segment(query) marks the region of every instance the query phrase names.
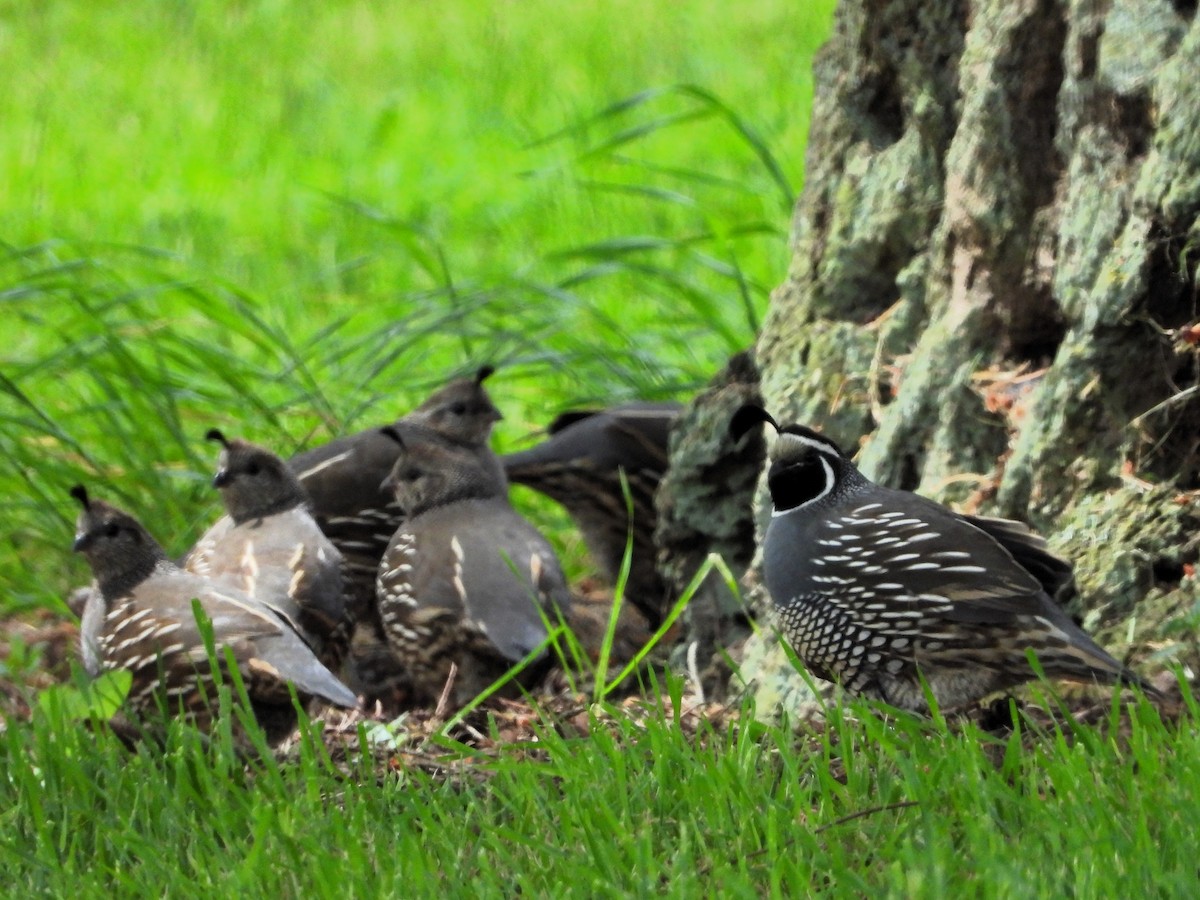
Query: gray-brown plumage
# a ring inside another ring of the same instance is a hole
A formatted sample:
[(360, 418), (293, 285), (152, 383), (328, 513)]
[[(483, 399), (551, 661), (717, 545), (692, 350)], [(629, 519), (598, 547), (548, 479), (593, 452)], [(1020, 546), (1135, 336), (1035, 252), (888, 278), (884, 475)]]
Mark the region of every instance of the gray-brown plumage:
[(345, 707), (355, 707), (357, 698), (318, 661), (286, 614), (231, 587), (180, 569), (136, 519), (107, 503), (90, 499), (82, 486), (70, 491), (83, 507), (77, 522), (74, 549), (85, 555), (100, 588), (88, 598), (81, 625), (81, 654), (86, 671), (94, 676), (106, 670), (125, 669), (133, 676), (125, 706), (134, 715), (151, 718), (160, 712), (186, 715), (204, 730), (212, 726), (218, 690), (193, 609), (196, 600), (211, 622), (215, 649), (224, 670), (224, 649), (230, 649), (258, 720), (273, 743), (284, 738), (295, 725), (296, 715), (287, 684), (293, 684), (298, 693)]
[[(565, 412), (548, 427), (549, 439), (527, 450), (502, 457), (509, 481), (534, 488), (562, 505), (574, 520), (593, 558), (611, 584), (617, 581), (632, 528), (631, 565), (624, 595), (644, 614), (652, 628), (661, 624), (668, 591), (657, 571), (654, 538), (656, 523), (655, 493), (666, 470), (669, 432), (682, 407), (675, 403), (636, 402), (598, 411)], [(621, 479), (622, 472), (628, 485), (631, 504), (627, 502)]]
[(865, 478), (832, 440), (800, 425), (779, 426), (760, 406), (740, 409), (730, 425), (735, 435), (765, 421), (779, 432), (770, 454), (768, 481), (774, 509), (763, 547), (764, 578), (785, 637), (815, 675), (841, 683), (848, 691), (875, 697), (896, 706), (923, 712), (928, 704), (919, 679), (923, 676), (942, 709), (959, 708), (1036, 677), (1026, 654), (1033, 650), (1047, 677), (1134, 685), (1158, 694), (1087, 636), (1049, 595), (1069, 583), (1068, 565), (1047, 552), (1043, 543), (1019, 523), (962, 516), (918, 495), (877, 485)]
[[(398, 511), (391, 496), (379, 487), (390, 472), (399, 452), (397, 444), (374, 427), (330, 442), (294, 456), (287, 462), (309, 495), (315, 517), (346, 558), (350, 577), (372, 586), (379, 559), (398, 522)], [(482, 384), (494, 369), (485, 366), (472, 378), (456, 379), (437, 391), (413, 411), (392, 424), (411, 444), (424, 440), (447, 443), (473, 450), (494, 474), (497, 485), (504, 485), (503, 469), (489, 444), (493, 424), (502, 417)]]
[[(348, 608), (356, 623), (346, 673), (356, 688), (372, 699), (389, 699), (391, 682), (399, 676), (398, 664), (386, 646), (375, 600), (375, 579), (381, 557), (402, 518), (392, 496), (379, 486), (391, 471), (399, 452), (398, 445), (375, 427), (335, 440), (292, 457), (288, 463), (311, 498), (313, 514), (321, 528), (343, 555)], [(488, 444), (494, 423), (503, 418), (482, 384), (494, 372), (490, 366), (479, 369), (473, 378), (456, 379), (437, 391), (413, 411), (392, 424), (410, 444), (425, 442), (467, 449), (478, 457), (497, 492), (506, 489), (503, 468)]]
[(407, 514), (382, 558), (377, 579), (377, 595), (383, 625), (391, 648), (404, 665), (412, 705), (434, 704), (447, 682), (451, 661), (459, 666), (454, 695), (456, 703), (468, 700), (541, 644), (547, 637), (546, 621), (553, 623), (568, 611), (569, 597), (560, 564), (546, 539), (514, 510), (475, 454), (463, 449), (426, 443), (410, 445), (391, 428), (389, 434), (403, 450), (385, 484)]
[(221, 432), (212, 428), (205, 437), (222, 445), (214, 485), (220, 491), (227, 513), (205, 533), (185, 559), (182, 567), (201, 576), (227, 581), (246, 594), (273, 604), (299, 624), (302, 636), (325, 665), (336, 672), (348, 648), (352, 624), (345, 605), (341, 553), (323, 533), (311, 515), (307, 493), (291, 469), (272, 451), (242, 440), (227, 440)]

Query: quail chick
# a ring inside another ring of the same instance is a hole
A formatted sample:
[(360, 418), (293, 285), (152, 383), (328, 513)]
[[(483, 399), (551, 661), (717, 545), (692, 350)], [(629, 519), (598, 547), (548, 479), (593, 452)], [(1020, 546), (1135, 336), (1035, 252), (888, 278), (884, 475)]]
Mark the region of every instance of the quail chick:
[(349, 646), (351, 624), (345, 604), (341, 554), (320, 529), (310, 513), (308, 496), (294, 473), (277, 455), (262, 447), (240, 440), (228, 440), (218, 429), (211, 429), (205, 437), (222, 445), (214, 485), (220, 492), (227, 512), (200, 539), (183, 563), (185, 569), (202, 576), (229, 582), (248, 595), (275, 605), (300, 626), (302, 636), (326, 666), (337, 671)]
[(89, 597), (82, 617), (81, 653), (85, 669), (94, 676), (105, 670), (126, 669), (133, 677), (125, 707), (136, 715), (152, 717), (160, 710), (186, 715), (205, 731), (212, 727), (217, 695), (215, 679), (192, 606), (195, 599), (211, 621), (216, 654), (223, 660), (225, 648), (231, 650), (256, 716), (273, 744), (294, 729), (297, 715), (287, 687), (290, 682), (301, 696), (313, 696), (342, 707), (355, 707), (357, 698), (315, 657), (285, 613), (232, 588), (180, 569), (134, 517), (104, 502), (90, 499), (85, 489), (79, 485), (70, 492), (84, 506), (77, 522), (74, 549), (85, 555), (100, 589)]
[[(531, 449), (501, 457), (509, 481), (536, 489), (564, 507), (577, 525), (592, 557), (610, 583), (616, 584), (632, 529), (631, 563), (625, 594), (655, 629), (662, 621), (668, 592), (657, 571), (654, 536), (657, 520), (654, 496), (667, 467), (669, 431), (682, 408), (679, 404), (638, 402), (598, 411), (567, 412), (557, 417), (548, 428), (549, 438)], [(632, 518), (622, 485), (623, 472), (632, 502)]]
[[(780, 426), (759, 406), (742, 406), (729, 426), (735, 436), (764, 421), (779, 433), (771, 449), (768, 482), (774, 508), (763, 546), (764, 579), (784, 635), (811, 672), (844, 688), (913, 711), (927, 711), (927, 700), (920, 681), (922, 676), (942, 709), (959, 708), (1036, 677), (1026, 653), (1033, 650), (1046, 676), (1071, 680), (1134, 684), (1153, 694), (1157, 693), (1095, 643), (1052, 599), (1046, 589), (1063, 583), (1062, 571), (1023, 526), (1001, 520), (968, 519), (914, 493), (886, 488), (867, 480), (832, 440), (801, 425)], [(1046, 569), (1034, 575), (1017, 561), (1023, 557)]]
[[(354, 685), (370, 699), (390, 700), (392, 683), (401, 673), (384, 637), (375, 600), (375, 581), (380, 559), (400, 521), (401, 513), (390, 494), (379, 487), (391, 470), (400, 450), (395, 442), (373, 428), (335, 440), (292, 457), (288, 464), (311, 497), (312, 509), (319, 526), (343, 555), (348, 609), (356, 623), (346, 672)], [(492, 428), (502, 417), (482, 384), (494, 372), (491, 366), (480, 368), (473, 378), (456, 379), (432, 394), (420, 406), (393, 424), (412, 444), (425, 441), (468, 449), (479, 458), (497, 492), (506, 489), (503, 467), (488, 445)]]
[(447, 682), (451, 661), (459, 666), (454, 698), (459, 704), (471, 698), (544, 642), (548, 633), (546, 624), (567, 613), (569, 602), (566, 580), (552, 548), (542, 535), (515, 511), (476, 455), (464, 449), (425, 442), (411, 445), (395, 429), (386, 431), (402, 450), (385, 484), (406, 514), (380, 562), (376, 591), (383, 625), (392, 650), (405, 666), (413, 706), (435, 703)]

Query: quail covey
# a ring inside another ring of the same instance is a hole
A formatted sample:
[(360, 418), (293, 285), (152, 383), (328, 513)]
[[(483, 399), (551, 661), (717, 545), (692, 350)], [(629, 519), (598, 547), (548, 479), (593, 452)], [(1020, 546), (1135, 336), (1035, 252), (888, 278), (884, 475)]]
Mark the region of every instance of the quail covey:
[[(356, 623), (346, 672), (356, 687), (370, 698), (387, 699), (391, 692), (388, 684), (399, 675), (395, 659), (386, 645), (375, 600), (375, 579), (381, 557), (400, 522), (401, 513), (390, 494), (380, 488), (399, 454), (399, 446), (376, 427), (340, 438), (292, 457), (288, 463), (309, 495), (317, 523), (343, 555), (348, 608)], [(453, 380), (426, 399), (419, 407), (392, 424), (412, 444), (427, 442), (465, 448), (476, 454), (489, 473), (497, 492), (506, 489), (503, 467), (489, 445), (492, 428), (502, 417), (482, 384), (495, 371), (489, 366), (479, 369), (473, 377)]]
[(406, 515), (383, 556), (377, 578), (377, 595), (383, 626), (392, 650), (404, 665), (413, 706), (436, 702), (447, 681), (451, 661), (458, 665), (455, 700), (463, 703), (544, 642), (548, 634), (546, 622), (553, 623), (569, 609), (566, 581), (555, 554), (546, 539), (514, 510), (477, 455), (464, 448), (423, 442), (410, 445), (397, 429), (385, 429), (401, 452), (385, 483)]
[(201, 576), (227, 581), (248, 595), (273, 604), (299, 624), (303, 636), (327, 667), (338, 669), (349, 643), (351, 626), (343, 595), (342, 556), (332, 542), (324, 535), (310, 513), (308, 496), (293, 471), (272, 451), (242, 440), (228, 440), (218, 429), (211, 429), (205, 437), (222, 445), (213, 484), (220, 492), (227, 512), (201, 538), (183, 562), (184, 568)]
[(85, 668), (93, 677), (106, 670), (125, 669), (133, 676), (125, 707), (135, 714), (153, 715), (160, 707), (169, 713), (184, 712), (202, 728), (210, 728), (218, 694), (204, 642), (192, 609), (196, 599), (211, 622), (216, 653), (223, 659), (226, 647), (232, 652), (256, 716), (272, 743), (284, 738), (295, 725), (296, 712), (287, 687), (290, 682), (301, 696), (315, 697), (343, 707), (355, 707), (357, 698), (317, 659), (284, 613), (235, 589), (180, 569), (135, 518), (105, 502), (91, 499), (79, 485), (70, 492), (84, 507), (77, 521), (74, 549), (85, 555), (100, 589), (88, 598), (81, 623), (81, 654)]
[(744, 406), (729, 424), (735, 437), (764, 421), (779, 432), (770, 452), (768, 483), (774, 509), (763, 546), (764, 578), (785, 637), (812, 673), (848, 689), (912, 711), (927, 710), (922, 676), (942, 709), (964, 707), (991, 693), (1035, 678), (1026, 651), (1033, 651), (1046, 676), (1071, 680), (1133, 683), (1155, 693), (1084, 633), (1048, 594), (1069, 582), (1069, 567), (1048, 553), (1039, 539), (1018, 523), (964, 517), (913, 493), (886, 488), (867, 480), (832, 440), (801, 425), (779, 426), (760, 406)]
[[(549, 438), (531, 449), (501, 457), (509, 480), (538, 490), (564, 507), (580, 530), (590, 554), (610, 583), (617, 582), (632, 527), (632, 554), (625, 595), (646, 617), (652, 629), (662, 622), (668, 592), (657, 571), (654, 538), (656, 523), (655, 493), (667, 467), (669, 432), (682, 407), (675, 403), (636, 402), (597, 411), (577, 411), (560, 414), (548, 428)], [(623, 471), (632, 503), (632, 514), (622, 486)]]

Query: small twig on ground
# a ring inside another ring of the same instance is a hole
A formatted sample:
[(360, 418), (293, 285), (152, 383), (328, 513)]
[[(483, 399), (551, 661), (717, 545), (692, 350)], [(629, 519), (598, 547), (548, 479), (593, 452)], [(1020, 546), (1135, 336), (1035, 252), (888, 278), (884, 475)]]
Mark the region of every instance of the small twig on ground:
[(688, 645), (687, 656), (687, 664), (688, 674), (698, 698), (698, 702), (701, 706), (705, 701), (704, 689), (699, 670), (698, 661), (698, 641), (693, 641)]
[(449, 671), (448, 676), (435, 708), (434, 718), (439, 721), (443, 721), (448, 710), (454, 683), (456, 679), (458, 668), (456, 664), (452, 662)]
[(882, 812), (911, 808), (919, 805), (917, 801), (900, 801), (895, 803), (866, 808), (846, 815), (820, 826), (813, 831), (814, 835), (820, 834), (829, 829), (848, 822)]

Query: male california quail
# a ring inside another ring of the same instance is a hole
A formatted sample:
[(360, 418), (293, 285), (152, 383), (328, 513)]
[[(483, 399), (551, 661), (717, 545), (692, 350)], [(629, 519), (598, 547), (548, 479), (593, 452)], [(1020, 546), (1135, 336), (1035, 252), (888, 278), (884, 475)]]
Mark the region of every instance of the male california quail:
[(349, 645), (351, 624), (344, 603), (341, 554), (320, 529), (310, 513), (307, 494), (292, 470), (273, 452), (242, 440), (228, 440), (218, 429), (210, 429), (205, 438), (222, 444), (214, 486), (219, 489), (227, 511), (201, 538), (183, 562), (184, 569), (203, 576), (229, 582), (248, 595), (273, 604), (299, 625), (302, 635), (326, 667), (337, 670)]
[(100, 589), (88, 598), (81, 624), (81, 654), (86, 671), (94, 676), (105, 670), (124, 669), (132, 674), (132, 685), (125, 704), (136, 715), (152, 715), (158, 711), (185, 713), (206, 731), (211, 726), (217, 698), (214, 676), (193, 608), (195, 599), (211, 621), (216, 655), (223, 660), (226, 647), (232, 651), (255, 714), (271, 742), (278, 742), (293, 729), (297, 714), (286, 685), (294, 684), (298, 694), (313, 696), (343, 707), (355, 707), (357, 698), (318, 661), (284, 613), (241, 592), (179, 568), (135, 518), (104, 502), (90, 499), (82, 486), (76, 486), (70, 493), (84, 506), (77, 522), (74, 549), (86, 557)]
[[(501, 457), (509, 480), (535, 489), (564, 506), (578, 527), (593, 559), (610, 582), (616, 583), (632, 529), (632, 555), (625, 595), (645, 616), (652, 629), (662, 622), (668, 592), (657, 570), (654, 537), (656, 522), (655, 493), (667, 467), (667, 447), (670, 428), (683, 407), (677, 403), (636, 402), (598, 411), (577, 411), (560, 414), (548, 428), (549, 438), (531, 449)], [(632, 503), (632, 519), (620, 478), (623, 471)]]
[(407, 514), (381, 560), (376, 584), (382, 622), (391, 647), (406, 669), (411, 705), (435, 703), (446, 684), (451, 661), (459, 666), (454, 698), (460, 703), (476, 694), (547, 638), (546, 623), (567, 612), (569, 601), (565, 578), (551, 545), (515, 511), (477, 456), (464, 448), (425, 442), (411, 444), (391, 427), (387, 435), (403, 449), (385, 483)]
[[(923, 676), (941, 708), (964, 707), (991, 693), (1035, 678), (1026, 654), (1032, 649), (1047, 676), (1081, 681), (1124, 682), (1157, 693), (1100, 647), (1072, 621), (1046, 591), (1065, 584), (1062, 569), (1023, 526), (998, 520), (968, 519), (914, 493), (886, 488), (867, 480), (832, 440), (799, 424), (781, 427), (759, 406), (743, 406), (729, 424), (735, 437), (764, 421), (779, 432), (770, 453), (768, 483), (774, 509), (763, 547), (764, 579), (786, 638), (813, 673), (850, 691), (918, 712), (928, 708), (920, 680)], [(1036, 575), (1019, 564), (1021, 558), (1035, 563)]]
[[(400, 672), (384, 638), (375, 600), (375, 580), (380, 560), (402, 517), (390, 493), (380, 488), (399, 454), (399, 446), (376, 427), (343, 437), (294, 456), (288, 462), (309, 495), (317, 523), (343, 555), (348, 609), (355, 625), (347, 673), (356, 687), (370, 698), (388, 699), (391, 683)], [(392, 425), (411, 443), (426, 441), (467, 448), (481, 459), (497, 492), (506, 488), (502, 465), (488, 445), (492, 427), (502, 417), (482, 384), (495, 371), (489, 366), (479, 369), (474, 377), (453, 380)]]

